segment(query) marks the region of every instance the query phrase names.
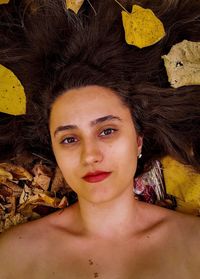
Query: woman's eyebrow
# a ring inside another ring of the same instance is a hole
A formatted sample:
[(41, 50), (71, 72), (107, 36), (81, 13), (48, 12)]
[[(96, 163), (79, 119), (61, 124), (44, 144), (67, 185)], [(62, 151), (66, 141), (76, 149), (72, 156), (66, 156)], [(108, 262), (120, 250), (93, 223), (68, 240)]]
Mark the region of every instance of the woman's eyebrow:
[(90, 122), (90, 125), (93, 126), (106, 121), (111, 120), (117, 120), (122, 121), (122, 119), (120, 117), (112, 115), (106, 115), (108, 116), (101, 117), (97, 119)]
[[(120, 117), (112, 115), (106, 115), (108, 116), (104, 116), (91, 121), (90, 124), (90, 126), (94, 126), (100, 123), (110, 120), (117, 120), (122, 121), (122, 119)], [(78, 129), (78, 126), (76, 125), (62, 125), (57, 127), (54, 133), (54, 135), (55, 137), (57, 133), (61, 132), (61, 131)]]

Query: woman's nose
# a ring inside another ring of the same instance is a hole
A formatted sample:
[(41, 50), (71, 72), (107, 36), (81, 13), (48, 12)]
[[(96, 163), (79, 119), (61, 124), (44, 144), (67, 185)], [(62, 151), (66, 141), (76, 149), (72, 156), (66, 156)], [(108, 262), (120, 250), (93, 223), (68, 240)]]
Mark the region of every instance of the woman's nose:
[(97, 143), (94, 142), (90, 140), (90, 141), (84, 143), (83, 147), (82, 148), (82, 152), (81, 156), (82, 162), (84, 165), (89, 165), (97, 163), (102, 161), (103, 157), (102, 151), (100, 149)]

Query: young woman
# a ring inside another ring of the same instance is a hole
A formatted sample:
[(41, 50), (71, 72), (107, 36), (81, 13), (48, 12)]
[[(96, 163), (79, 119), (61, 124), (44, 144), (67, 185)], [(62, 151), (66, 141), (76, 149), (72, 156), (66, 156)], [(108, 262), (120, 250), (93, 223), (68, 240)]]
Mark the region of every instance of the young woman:
[[(162, 42), (143, 51), (125, 44), (121, 22), (120, 8), (110, 1), (105, 4), (92, 2), (96, 15), (86, 2), (79, 17), (63, 9), (62, 1), (49, 2), (47, 6), (38, 1), (34, 12), (27, 4), (23, 19), (23, 27), (18, 32), (27, 52), (23, 55), (21, 48), (15, 50), (19, 64), (17, 73), (23, 81), (28, 97), (28, 111), (26, 116), (20, 118), (21, 127), (19, 137), (22, 143), (14, 145), (21, 149), (28, 145), (27, 149), (37, 148), (42, 152), (45, 145), (47, 152), (51, 148), (53, 155), (67, 182), (78, 195), (78, 202), (65, 209), (38, 220), (17, 227), (4, 233), (0, 239), (0, 272), (1, 278), (89, 278), (114, 278), (119, 279), (144, 278), (195, 278), (199, 276), (200, 254), (199, 250), (200, 223), (198, 218), (185, 215), (152, 205), (139, 202), (133, 198), (133, 178), (136, 172), (139, 154), (143, 155), (139, 171), (150, 165), (154, 160), (168, 154), (199, 170), (199, 142), (200, 98), (198, 85), (174, 90), (169, 88), (160, 58), (171, 44), (185, 36), (197, 37), (197, 3), (193, 6), (188, 5), (188, 1), (158, 2), (154, 8), (165, 23), (168, 35)], [(12, 56), (13, 46), (6, 45), (1, 60), (8, 66), (16, 69)], [(5, 143), (5, 136), (1, 136), (1, 145)], [(124, 4), (128, 10), (132, 3)], [(190, 13), (185, 12), (186, 7), (190, 7)], [(176, 12), (176, 17), (171, 17), (172, 11)], [(24, 73), (27, 64), (30, 68)], [(143, 4), (148, 7), (148, 1)]]

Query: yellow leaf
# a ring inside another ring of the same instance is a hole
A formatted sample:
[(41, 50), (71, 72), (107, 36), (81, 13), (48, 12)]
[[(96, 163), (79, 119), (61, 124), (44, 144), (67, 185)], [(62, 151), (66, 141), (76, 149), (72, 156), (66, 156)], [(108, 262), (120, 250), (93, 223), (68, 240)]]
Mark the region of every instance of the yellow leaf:
[(148, 9), (145, 9), (137, 5), (133, 5), (132, 9), (132, 13), (128, 13), (124, 11), (122, 11), (122, 18), (123, 24), (125, 31), (125, 38), (127, 43), (131, 45), (134, 45), (140, 48), (150, 46), (156, 43), (162, 39), (165, 35), (165, 32), (164, 27), (162, 23), (155, 15), (152, 10)]
[(8, 4), (10, 0), (0, 0), (0, 4)]
[(196, 208), (200, 208), (200, 174), (194, 172), (188, 167), (178, 162), (171, 158), (172, 157), (166, 156), (162, 161), (164, 178), (165, 182), (166, 188), (167, 193), (176, 197), (177, 197), (178, 207), (179, 211), (192, 211)]
[(84, 1), (85, 0), (66, 0), (66, 5), (68, 10), (69, 9), (73, 11), (77, 14), (82, 5)]
[(18, 115), (25, 114), (26, 112), (26, 98), (25, 94), (24, 89), (20, 82), (14, 74), (14, 73), (2, 65), (0, 65), (0, 112), (1, 112), (14, 115)]

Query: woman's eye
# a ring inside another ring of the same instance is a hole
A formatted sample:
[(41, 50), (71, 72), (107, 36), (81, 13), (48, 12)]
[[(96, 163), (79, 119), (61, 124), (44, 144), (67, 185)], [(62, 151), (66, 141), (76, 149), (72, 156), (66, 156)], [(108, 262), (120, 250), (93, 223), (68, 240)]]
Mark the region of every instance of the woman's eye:
[(64, 138), (61, 142), (63, 144), (72, 144), (78, 141), (75, 137), (68, 137)]
[(104, 130), (100, 133), (100, 136), (106, 136), (111, 134), (115, 132), (116, 131), (118, 130), (111, 128), (109, 128)]

